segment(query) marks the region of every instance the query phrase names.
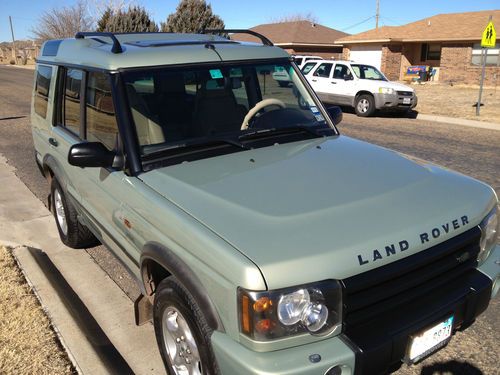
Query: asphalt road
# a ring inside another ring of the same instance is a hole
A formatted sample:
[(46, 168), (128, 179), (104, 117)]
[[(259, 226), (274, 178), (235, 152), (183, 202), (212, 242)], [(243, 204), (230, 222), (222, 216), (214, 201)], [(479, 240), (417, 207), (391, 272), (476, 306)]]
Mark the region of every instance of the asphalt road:
[[(500, 196), (500, 131), (487, 130), (388, 116), (377, 117), (365, 119), (346, 113), (340, 127), (341, 133), (424, 159), (482, 180), (493, 186)], [(39, 173), (34, 160), (33, 147), (29, 121), (31, 90), (33, 79), (33, 71), (9, 67), (0, 66), (0, 151), (16, 169), (16, 174), (39, 199), (46, 203), (49, 190), (46, 182)], [(487, 311), (466, 332), (458, 332), (448, 346), (416, 366), (408, 367), (404, 366), (398, 373), (407, 375), (416, 374), (428, 375), (435, 374), (499, 374), (498, 363), (500, 356), (500, 333), (498, 328), (500, 324), (500, 298), (496, 297), (490, 304)], [(123, 268), (103, 246), (86, 250), (122, 289), (133, 299), (139, 294), (138, 290)]]

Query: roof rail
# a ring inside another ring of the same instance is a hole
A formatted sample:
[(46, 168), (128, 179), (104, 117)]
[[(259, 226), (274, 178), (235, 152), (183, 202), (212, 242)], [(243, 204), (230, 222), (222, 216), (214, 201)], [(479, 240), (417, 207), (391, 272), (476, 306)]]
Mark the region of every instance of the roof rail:
[(112, 47), (111, 52), (116, 54), (124, 52), (123, 51), (122, 47), (119, 41), (114, 34), (115, 33), (109, 32), (79, 32), (75, 34), (75, 39), (83, 39), (86, 37), (108, 37), (112, 40), (113, 44)]
[(249, 34), (254, 36), (260, 39), (264, 45), (270, 46), (274, 46), (274, 45), (268, 38), (263, 35), (252, 30), (246, 29), (203, 29), (198, 33), (202, 34), (211, 33), (209, 34), (222, 33), (240, 33)]

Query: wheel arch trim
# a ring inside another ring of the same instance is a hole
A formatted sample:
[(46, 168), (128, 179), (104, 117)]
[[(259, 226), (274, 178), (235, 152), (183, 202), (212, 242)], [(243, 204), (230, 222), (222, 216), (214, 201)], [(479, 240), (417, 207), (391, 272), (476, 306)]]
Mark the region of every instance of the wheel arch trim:
[(156, 263), (162, 267), (171, 275), (178, 279), (181, 284), (188, 290), (199, 305), (204, 314), (209, 326), (214, 330), (225, 332), (224, 328), (214, 304), (208, 295), (202, 283), (196, 275), (178, 255), (163, 245), (156, 242), (149, 242), (144, 246), (140, 260), (141, 275), (144, 288), (149, 295), (152, 295), (153, 291), (150, 285), (148, 265), (151, 261)]

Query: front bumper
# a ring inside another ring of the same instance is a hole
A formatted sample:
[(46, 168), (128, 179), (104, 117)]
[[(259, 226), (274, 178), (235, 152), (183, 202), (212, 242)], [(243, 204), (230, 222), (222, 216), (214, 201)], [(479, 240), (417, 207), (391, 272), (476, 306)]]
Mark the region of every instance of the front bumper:
[[(340, 366), (343, 375), (352, 375), (354, 371), (355, 355), (353, 350), (338, 336), (310, 344), (269, 352), (255, 352), (234, 341), (224, 333), (214, 332), (211, 339), (212, 345), (220, 371), (224, 375), (255, 375), (259, 374), (272, 375), (321, 375), (334, 366)], [(315, 363), (308, 358), (315, 353), (321, 355), (321, 360)]]
[[(473, 269), (454, 283), (428, 295), (422, 300), (414, 300), (402, 309), (398, 309), (377, 319), (377, 324), (359, 328), (348, 333), (348, 339), (344, 334), (310, 344), (269, 352), (255, 352), (234, 341), (224, 333), (214, 332), (212, 336), (212, 345), (221, 373), (226, 374), (307, 375), (321, 375), (334, 366), (339, 366), (343, 375), (380, 374), (397, 369), (405, 356), (410, 336), (452, 314), (454, 318), (454, 331), (464, 329), (474, 322), (475, 318), (487, 308), (490, 299), (497, 294), (500, 284), (500, 245), (497, 245), (488, 258), (479, 268)], [(314, 363), (308, 358), (313, 354), (318, 354), (322, 357), (319, 362)]]
[(385, 109), (406, 110), (413, 109), (418, 104), (418, 99), (414, 92), (411, 96), (396, 93), (394, 94), (390, 94), (374, 93), (375, 103), (375, 107), (378, 109)]

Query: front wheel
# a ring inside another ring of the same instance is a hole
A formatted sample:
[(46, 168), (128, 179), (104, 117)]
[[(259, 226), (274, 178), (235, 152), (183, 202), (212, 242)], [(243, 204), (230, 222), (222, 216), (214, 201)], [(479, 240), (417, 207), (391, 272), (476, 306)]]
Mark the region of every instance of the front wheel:
[(157, 342), (168, 374), (173, 375), (214, 375), (218, 373), (214, 356), (210, 344), (210, 336), (212, 331), (208, 325), (201, 310), (187, 289), (173, 277), (168, 277), (160, 283), (155, 293), (154, 308), (154, 325)]
[(359, 96), (358, 96), (355, 103), (355, 111), (358, 116), (364, 117), (368, 117), (372, 115), (374, 113), (375, 109), (375, 104), (374, 99), (372, 95), (364, 94)]

